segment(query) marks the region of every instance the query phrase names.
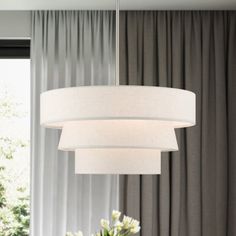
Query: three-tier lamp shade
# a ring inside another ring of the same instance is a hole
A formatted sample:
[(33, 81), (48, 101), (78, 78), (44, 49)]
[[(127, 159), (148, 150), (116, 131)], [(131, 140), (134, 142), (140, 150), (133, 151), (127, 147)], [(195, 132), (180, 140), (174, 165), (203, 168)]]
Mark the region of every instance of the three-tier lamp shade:
[(195, 94), (185, 90), (161, 87), (141, 86), (83, 86), (81, 87), (76, 87), (51, 90), (41, 94), (41, 124), (48, 128), (62, 129), (59, 145), (59, 149), (65, 151), (75, 151), (75, 172), (83, 174), (161, 174), (161, 152), (172, 151), (177, 151), (178, 147), (175, 135), (175, 128), (189, 127), (195, 124)]

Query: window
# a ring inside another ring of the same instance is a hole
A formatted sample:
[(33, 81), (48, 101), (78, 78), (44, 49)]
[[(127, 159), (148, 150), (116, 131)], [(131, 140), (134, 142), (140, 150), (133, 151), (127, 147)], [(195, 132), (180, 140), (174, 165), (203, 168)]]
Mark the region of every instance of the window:
[(16, 235), (25, 236), (29, 235), (29, 207), (30, 185), (30, 61), (29, 56), (30, 48), (30, 44), (29, 40), (0, 40), (0, 236), (12, 236)]

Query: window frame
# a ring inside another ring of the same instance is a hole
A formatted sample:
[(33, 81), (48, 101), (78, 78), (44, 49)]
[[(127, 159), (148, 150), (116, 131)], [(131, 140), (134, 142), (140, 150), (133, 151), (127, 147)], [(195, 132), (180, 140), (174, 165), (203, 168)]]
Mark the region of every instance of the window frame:
[(26, 59), (30, 58), (30, 40), (28, 39), (1, 39), (0, 42), (0, 59)]

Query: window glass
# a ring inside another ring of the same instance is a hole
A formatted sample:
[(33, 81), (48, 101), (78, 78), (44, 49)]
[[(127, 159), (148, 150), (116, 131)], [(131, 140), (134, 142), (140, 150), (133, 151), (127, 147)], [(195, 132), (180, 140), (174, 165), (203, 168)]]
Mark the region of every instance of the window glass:
[(30, 184), (30, 59), (0, 59), (0, 236), (18, 235), (21, 236), (29, 235), (29, 206)]

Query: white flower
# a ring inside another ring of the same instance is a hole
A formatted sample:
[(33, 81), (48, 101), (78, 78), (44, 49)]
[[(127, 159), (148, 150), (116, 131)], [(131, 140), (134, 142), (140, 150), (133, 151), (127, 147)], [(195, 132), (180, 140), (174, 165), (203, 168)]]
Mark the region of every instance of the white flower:
[(130, 231), (131, 233), (135, 234), (139, 232), (141, 228), (140, 226), (136, 226), (138, 227), (131, 228)]
[(132, 220), (132, 218), (124, 215), (123, 219), (123, 223), (122, 221), (124, 229), (128, 229), (130, 226), (130, 224)]
[(122, 213), (116, 210), (113, 210), (112, 213), (112, 220), (115, 221), (119, 220), (121, 214)]
[(119, 221), (116, 221), (116, 224), (115, 222), (114, 226), (117, 230), (117, 232), (121, 231), (123, 226), (123, 223)]
[(133, 219), (131, 222), (130, 226), (133, 228), (135, 228), (139, 226), (140, 222), (136, 220)]
[(110, 224), (108, 220), (106, 220), (102, 219), (101, 222), (101, 226), (105, 229), (109, 231), (110, 227), (109, 224)]
[(74, 235), (70, 232), (68, 232), (67, 231), (66, 236), (72, 236)]
[(119, 227), (123, 227), (123, 223), (119, 221), (118, 221), (113, 225), (118, 228)]
[(80, 231), (79, 231), (74, 235), (77, 236), (83, 236), (83, 233)]

